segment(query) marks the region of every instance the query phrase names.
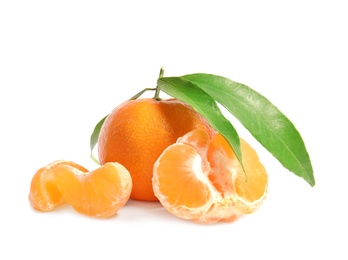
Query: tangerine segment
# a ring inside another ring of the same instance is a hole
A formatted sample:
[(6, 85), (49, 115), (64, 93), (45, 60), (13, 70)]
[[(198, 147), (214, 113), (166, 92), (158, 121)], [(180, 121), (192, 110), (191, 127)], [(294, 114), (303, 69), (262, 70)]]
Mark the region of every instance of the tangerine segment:
[(210, 167), (209, 163), (206, 158), (207, 158), (207, 154), (209, 146), (211, 141), (211, 137), (206, 131), (199, 129), (195, 129), (190, 131), (183, 136), (177, 139), (177, 143), (183, 143), (192, 146), (197, 152), (201, 158), (202, 160), (202, 168), (203, 172), (208, 172), (210, 171)]
[(213, 197), (214, 191), (212, 186), (209, 182), (207, 176), (202, 169), (202, 159), (193, 147), (182, 143), (176, 143), (166, 148), (155, 163), (152, 180), (153, 184), (154, 193), (161, 203), (168, 211), (177, 216), (186, 219), (197, 219), (206, 213), (212, 205), (214, 199)]
[(177, 139), (177, 143), (184, 143), (192, 146), (199, 154), (202, 158), (205, 158), (211, 141), (211, 137), (209, 136), (207, 132), (199, 129), (194, 129), (187, 133), (183, 136)]
[(215, 187), (226, 197), (235, 196), (235, 205), (238, 210), (245, 214), (251, 213), (257, 210), (266, 197), (268, 184), (268, 175), (256, 152), (244, 139), (240, 139), (243, 164), (245, 172), (243, 170), (232, 148), (224, 137), (218, 132), (213, 138), (208, 151), (208, 160), (212, 168), (209, 178), (213, 182)]
[(61, 205), (65, 202), (62, 196), (55, 183), (54, 176), (56, 171), (59, 166), (66, 165), (78, 169), (82, 172), (88, 172), (85, 168), (71, 161), (63, 160), (58, 160), (51, 163), (46, 166), (39, 169), (34, 175), (31, 181), (30, 191), (29, 196), (29, 200), (32, 207), (37, 210), (46, 212), (51, 211)]
[(116, 214), (121, 207), (124, 206), (129, 199), (132, 187), (132, 181), (129, 172), (125, 167), (118, 163), (108, 163), (90, 172), (83, 172), (76, 168), (68, 166), (60, 166), (54, 177), (57, 185), (66, 202), (72, 206), (77, 212), (90, 216), (97, 217), (110, 217)]

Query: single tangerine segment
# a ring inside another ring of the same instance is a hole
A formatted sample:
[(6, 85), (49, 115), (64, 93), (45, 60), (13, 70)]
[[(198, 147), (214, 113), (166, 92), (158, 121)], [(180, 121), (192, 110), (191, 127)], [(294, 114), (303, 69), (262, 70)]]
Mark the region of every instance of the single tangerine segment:
[(106, 163), (106, 164), (90, 172), (85, 172), (73, 167), (64, 165), (58, 169), (54, 177), (57, 186), (62, 195), (67, 203), (71, 205), (77, 212), (94, 217), (110, 217), (116, 214), (120, 208), (124, 206), (129, 199), (132, 187), (132, 182), (131, 177), (127, 169), (119, 163)]
[(182, 143), (187, 144), (195, 148), (195, 150), (199, 153), (202, 158), (205, 158), (207, 153), (211, 138), (205, 131), (191, 131), (184, 135), (185, 136), (180, 137), (177, 139), (177, 143)]
[(208, 134), (196, 129), (179, 138), (178, 142), (165, 149), (154, 165), (153, 187), (156, 195), (164, 207), (176, 216), (202, 223), (214, 223), (220, 221), (232, 221), (243, 214), (254, 212), (260, 206), (266, 195), (267, 187), (267, 175), (254, 150), (241, 138), (241, 146), (248, 182), (245, 182), (245, 175), (232, 149), (224, 137), (218, 133), (211, 139)]
[(56, 171), (60, 166), (65, 165), (78, 169), (82, 172), (88, 172), (85, 168), (79, 165), (74, 162), (65, 160), (59, 160), (52, 162), (44, 167), (40, 168), (34, 175), (31, 181), (30, 191), (29, 196), (29, 201), (32, 207), (36, 210), (46, 212), (51, 211), (61, 205), (65, 203), (64, 199), (61, 194), (57, 187), (55, 182), (54, 177)]
[(206, 213), (211, 206), (214, 200), (214, 196), (213, 186), (210, 184), (206, 175), (202, 170), (202, 159), (194, 148), (188, 145), (181, 143), (176, 143), (166, 148), (154, 165), (154, 173), (152, 181), (155, 195), (166, 209), (173, 214), (184, 219), (197, 219)]

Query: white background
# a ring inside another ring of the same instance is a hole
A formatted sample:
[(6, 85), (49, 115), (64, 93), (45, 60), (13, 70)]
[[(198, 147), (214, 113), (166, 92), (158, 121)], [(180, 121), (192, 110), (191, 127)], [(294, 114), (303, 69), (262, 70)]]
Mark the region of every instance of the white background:
[[(0, 217), (1, 259), (16, 259), (20, 256), (39, 259), (104, 259), (197, 259), (201, 257), (216, 259), (314, 259), (320, 256), (324, 259), (347, 259), (347, 174), (347, 59), (347, 9), (343, 1), (241, 1), (237, 3), (230, 1), (122, 1), (7, 1), (0, 1), (0, 106), (1, 120)], [(236, 122), (235, 127), (257, 150), (269, 174), (269, 195), (260, 210), (233, 223), (221, 223), (214, 225), (200, 225), (179, 219), (166, 212), (159, 204), (129, 201), (114, 218), (103, 220), (90, 218), (79, 214), (69, 207), (63, 207), (49, 213), (40, 213), (33, 210), (28, 201), (30, 181), (37, 169), (57, 159), (72, 160), (90, 169), (97, 167), (89, 157), (89, 138), (96, 123), (116, 106), (146, 87), (155, 87), (159, 71), (163, 65), (167, 77), (199, 72), (218, 74), (248, 85), (264, 95), (289, 117), (301, 134), (311, 157), (317, 184), (313, 189), (303, 180), (285, 169)]]

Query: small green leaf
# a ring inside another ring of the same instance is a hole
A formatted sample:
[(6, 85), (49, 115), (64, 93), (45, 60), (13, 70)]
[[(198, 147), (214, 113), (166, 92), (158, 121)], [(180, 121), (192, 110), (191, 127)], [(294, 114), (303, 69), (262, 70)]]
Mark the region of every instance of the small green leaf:
[(164, 77), (158, 79), (157, 83), (159, 88), (166, 93), (171, 96), (178, 99), (183, 101), (190, 105), (198, 112), (208, 120), (212, 127), (223, 135), (227, 139), (234, 150), (238, 159), (242, 163), (242, 156), (240, 148), (240, 140), (237, 132), (230, 122), (230, 121), (225, 118), (221, 112), (215, 100), (208, 94), (200, 88), (194, 84), (182, 78), (178, 77)]
[(98, 140), (101, 128), (104, 122), (107, 117), (106, 115), (105, 117), (98, 122), (94, 129), (90, 138), (90, 156), (92, 160), (98, 164), (100, 164), (98, 159), (94, 157), (93, 152), (94, 148), (98, 142)]
[(195, 84), (210, 95), (240, 121), (245, 128), (287, 169), (306, 180), (311, 186), (315, 186), (315, 181), (312, 167), (309, 155), (301, 136), (291, 121), (275, 106), (267, 99), (263, 96), (247, 86), (223, 77), (209, 74), (192, 74), (181, 77)]

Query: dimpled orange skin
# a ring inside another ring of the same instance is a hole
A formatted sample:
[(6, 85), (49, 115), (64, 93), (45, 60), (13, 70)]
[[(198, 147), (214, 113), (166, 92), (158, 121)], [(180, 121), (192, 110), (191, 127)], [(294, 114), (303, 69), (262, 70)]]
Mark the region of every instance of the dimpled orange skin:
[(159, 201), (154, 194), (152, 186), (153, 166), (156, 160), (166, 147), (176, 142), (177, 139), (193, 129), (203, 129), (213, 136), (215, 132), (206, 119), (204, 118), (190, 106), (183, 102), (176, 99), (160, 100), (160, 101), (149, 98), (143, 98), (134, 100), (127, 101), (121, 104), (112, 111), (105, 121), (101, 129), (98, 142), (98, 154), (100, 163), (104, 164), (108, 162), (118, 162), (127, 168), (132, 178), (133, 186), (130, 198), (135, 200), (154, 201)]

